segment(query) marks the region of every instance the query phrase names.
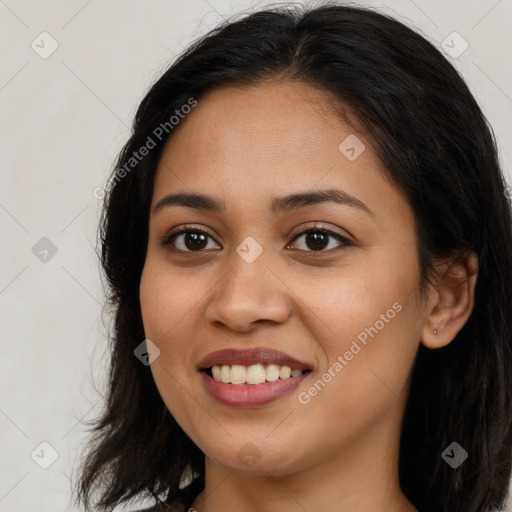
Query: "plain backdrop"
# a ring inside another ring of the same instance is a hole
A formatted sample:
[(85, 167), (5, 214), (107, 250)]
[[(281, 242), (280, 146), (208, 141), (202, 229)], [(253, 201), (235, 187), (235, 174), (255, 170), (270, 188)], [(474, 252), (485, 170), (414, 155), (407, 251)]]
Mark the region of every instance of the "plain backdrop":
[[(127, 138), (135, 110), (151, 83), (190, 42), (233, 13), (256, 9), (270, 2), (214, 0), (92, 0), (44, 1), (0, 0), (0, 228), (2, 243), (0, 274), (0, 328), (2, 339), (0, 363), (0, 512), (53, 512), (75, 510), (70, 503), (71, 483), (83, 445), (87, 438), (86, 423), (97, 415), (102, 407), (101, 389), (108, 363), (104, 325), (101, 318), (104, 293), (94, 248), (100, 203), (93, 195), (94, 188), (103, 186), (115, 156)], [(496, 133), (504, 170), (511, 172), (512, 61), (511, 0), (391, 0), (387, 2), (360, 0), (359, 5), (372, 5), (416, 28), (440, 49), (448, 36), (460, 50), (469, 45), (460, 56), (448, 56), (467, 81)]]

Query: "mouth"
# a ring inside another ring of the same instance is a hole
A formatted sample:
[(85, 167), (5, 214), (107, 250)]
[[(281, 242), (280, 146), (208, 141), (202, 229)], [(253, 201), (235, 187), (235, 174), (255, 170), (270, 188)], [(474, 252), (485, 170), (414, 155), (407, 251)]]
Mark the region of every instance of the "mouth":
[(302, 369), (292, 368), (286, 365), (270, 364), (265, 363), (263, 364), (255, 364), (248, 366), (238, 364), (230, 365), (215, 365), (201, 370), (214, 380), (227, 384), (236, 385), (248, 384), (249, 385), (258, 385), (267, 382), (271, 382), (296, 378), (312, 371), (309, 369)]
[(273, 365), (281, 367), (288, 367), (292, 370), (312, 370), (312, 366), (283, 352), (264, 347), (257, 347), (255, 348), (238, 350), (236, 349), (227, 349), (210, 353), (198, 363), (197, 368), (199, 371), (211, 369), (216, 366), (222, 367), (225, 366), (242, 366), (249, 367), (257, 365)]
[(206, 389), (213, 398), (222, 404), (234, 407), (256, 407), (268, 404), (290, 393), (300, 385), (313, 371), (312, 366), (281, 352), (272, 349), (258, 348), (259, 349), (237, 350), (231, 349), (212, 353), (200, 362), (197, 369), (201, 373)]

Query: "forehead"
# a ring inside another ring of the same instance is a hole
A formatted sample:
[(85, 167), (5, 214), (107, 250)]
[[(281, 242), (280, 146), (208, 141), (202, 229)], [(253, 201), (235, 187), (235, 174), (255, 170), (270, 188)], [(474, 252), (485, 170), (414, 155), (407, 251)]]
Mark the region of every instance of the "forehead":
[[(170, 139), (166, 149), (173, 151), (178, 146), (187, 146), (188, 149), (195, 148), (193, 154), (186, 155), (189, 161), (196, 155), (202, 157), (206, 153), (211, 160), (226, 157), (244, 159), (258, 155), (262, 158), (271, 156), (272, 150), (279, 150), (284, 157), (292, 158), (299, 147), (303, 151), (312, 151), (319, 146), (324, 150), (334, 141), (334, 150), (338, 150), (336, 142), (340, 135), (340, 130), (350, 132), (354, 130), (334, 115), (334, 99), (327, 93), (300, 82), (268, 82), (249, 87), (225, 86), (211, 91), (198, 100), (198, 104), (177, 128)], [(328, 138), (328, 131), (333, 132), (334, 139)]]
[[(265, 197), (285, 194), (297, 190), (340, 187), (352, 195), (363, 195), (370, 203), (378, 188), (391, 187), (371, 146), (362, 134), (354, 132), (354, 128), (335, 113), (333, 96), (301, 82), (271, 82), (249, 87), (227, 86), (213, 90), (198, 100), (198, 104), (180, 123), (173, 133), (162, 154), (156, 174), (153, 205), (164, 194), (176, 190), (191, 189), (220, 197), (231, 197), (245, 202), (260, 201)], [(351, 161), (340, 149), (348, 139), (360, 155)]]

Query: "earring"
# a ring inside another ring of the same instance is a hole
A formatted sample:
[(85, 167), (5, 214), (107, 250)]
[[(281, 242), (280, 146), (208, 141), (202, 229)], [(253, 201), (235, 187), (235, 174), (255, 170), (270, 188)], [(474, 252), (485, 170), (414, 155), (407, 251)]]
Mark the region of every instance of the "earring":
[(434, 331), (434, 336), (437, 337), (438, 333), (438, 331), (439, 330), (435, 329), (434, 329), (433, 333)]

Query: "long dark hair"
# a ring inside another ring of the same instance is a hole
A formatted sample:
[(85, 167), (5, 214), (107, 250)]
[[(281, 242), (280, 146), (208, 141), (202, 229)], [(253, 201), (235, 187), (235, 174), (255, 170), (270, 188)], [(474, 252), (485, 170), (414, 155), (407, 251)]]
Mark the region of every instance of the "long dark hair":
[[(422, 286), (430, 280), (436, 257), (456, 256), (474, 250), (480, 260), (473, 313), (455, 339), (443, 349), (430, 350), (421, 345), (414, 364), (412, 383), (402, 428), (399, 461), (400, 486), (410, 501), (422, 512), (486, 512), (504, 505), (511, 473), (512, 425), (512, 245), (511, 210), (497, 156), (494, 134), (461, 76), (430, 42), (395, 19), (366, 8), (328, 4), (315, 8), (280, 7), (255, 13), (224, 23), (190, 46), (151, 88), (137, 110), (132, 134), (118, 157), (106, 195), (100, 227), (101, 261), (110, 291), (108, 301), (114, 308), (115, 323), (111, 339), (111, 363), (108, 394), (103, 415), (95, 421), (90, 446), (81, 471), (76, 498), (89, 509), (94, 491), (101, 492), (95, 502), (103, 511), (142, 495), (188, 505), (204, 486), (204, 456), (178, 425), (161, 399), (150, 372), (134, 355), (134, 349), (145, 339), (139, 300), (139, 285), (147, 248), (149, 213), (156, 168), (165, 142), (172, 136), (171, 117), (212, 89), (227, 84), (256, 85), (264, 80), (297, 80), (332, 94), (339, 114), (358, 124), (371, 141), (387, 173), (409, 202), (416, 218)], [(455, 440), (469, 453), (467, 460), (455, 470), (440, 455)], [(179, 485), (187, 467), (196, 473), (191, 485)], [(135, 162), (133, 155), (152, 139), (149, 153)]]

